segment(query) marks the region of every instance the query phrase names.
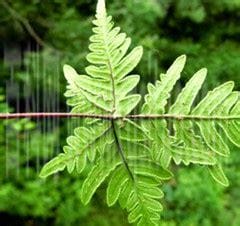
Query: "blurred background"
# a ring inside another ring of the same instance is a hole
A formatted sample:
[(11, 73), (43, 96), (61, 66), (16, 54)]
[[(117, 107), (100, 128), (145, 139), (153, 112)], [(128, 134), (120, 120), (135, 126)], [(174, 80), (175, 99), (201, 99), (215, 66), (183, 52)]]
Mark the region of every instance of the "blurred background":
[[(84, 68), (87, 64), (85, 57), (87, 53), (88, 38), (91, 34), (91, 21), (95, 13), (96, 0), (0, 0), (0, 112), (6, 112), (69, 111), (65, 103), (64, 93), (66, 84), (62, 71), (63, 64), (67, 63), (76, 68), (79, 73), (84, 73)], [(141, 82), (137, 90), (144, 94), (146, 84), (158, 78), (160, 72), (164, 72), (176, 57), (187, 53), (188, 61), (182, 77), (182, 84), (202, 67), (207, 67), (209, 72), (205, 88), (210, 89), (228, 80), (235, 80), (236, 89), (240, 91), (240, 0), (123, 0), (119, 1), (107, 0), (108, 13), (113, 15), (115, 21), (132, 39), (133, 45), (144, 45), (144, 57), (135, 72), (141, 74)], [(90, 205), (82, 206), (79, 194), (84, 175), (69, 175), (64, 172), (44, 181), (38, 178), (39, 171), (46, 161), (60, 152), (66, 138), (78, 122), (66, 119), (24, 120), (0, 121), (0, 225), (13, 226), (41, 226), (45, 225), (58, 226), (127, 226), (126, 214), (118, 207), (106, 208), (104, 185), (99, 189)], [(231, 184), (229, 188), (224, 188), (214, 182), (202, 167), (183, 167), (173, 168), (177, 176), (164, 186), (165, 196), (164, 205), (165, 209), (162, 215), (162, 226), (240, 226), (240, 150), (231, 145), (232, 157), (224, 162), (225, 170)]]

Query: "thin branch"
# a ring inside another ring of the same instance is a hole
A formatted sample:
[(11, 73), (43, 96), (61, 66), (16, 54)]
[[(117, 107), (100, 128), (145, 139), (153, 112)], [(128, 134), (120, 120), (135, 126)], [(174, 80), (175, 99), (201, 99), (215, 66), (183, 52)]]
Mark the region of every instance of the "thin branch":
[(213, 121), (218, 120), (222, 121), (229, 120), (240, 120), (240, 115), (224, 116), (214, 116), (216, 115), (211, 116), (189, 115), (185, 115), (163, 114), (156, 114), (146, 115), (140, 114), (136, 115), (118, 116), (110, 115), (79, 113), (75, 113), (53, 112), (35, 112), (33, 113), (0, 113), (0, 119), (7, 119), (28, 118), (74, 118), (72, 117), (79, 118), (90, 118), (106, 120), (110, 120), (129, 119), (135, 120), (142, 119), (161, 119), (182, 120), (200, 120)]
[(6, 10), (10, 13), (12, 17), (19, 21), (21, 23), (22, 23), (25, 28), (28, 32), (35, 40), (40, 46), (45, 47), (50, 47), (48, 48), (54, 49), (53, 48), (43, 41), (43, 40), (37, 33), (30, 24), (28, 20), (20, 15), (20, 14), (11, 7), (10, 6), (7, 2), (3, 1), (1, 3)]

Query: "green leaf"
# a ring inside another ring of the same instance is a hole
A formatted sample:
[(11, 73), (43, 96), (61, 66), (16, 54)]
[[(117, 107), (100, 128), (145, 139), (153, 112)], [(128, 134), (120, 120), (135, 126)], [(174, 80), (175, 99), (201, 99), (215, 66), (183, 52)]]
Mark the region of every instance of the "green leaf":
[(217, 165), (209, 167), (209, 171), (211, 175), (214, 179), (216, 181), (219, 183), (224, 186), (229, 186), (229, 182), (223, 171), (223, 170), (220, 164), (217, 164)]
[[(232, 82), (228, 82), (216, 88), (212, 91), (208, 92), (208, 93), (204, 99), (195, 107), (192, 113), (196, 115), (202, 114), (203, 115), (211, 115), (214, 110), (231, 94), (234, 85)], [(221, 136), (218, 132), (216, 128), (214, 123), (205, 121), (202, 121), (197, 123), (201, 132), (203, 138), (209, 148), (215, 152), (221, 155), (226, 156), (230, 153), (229, 149), (227, 145), (223, 140)]]
[(117, 65), (116, 66), (116, 73), (113, 74), (115, 75), (114, 77), (118, 80), (122, 79), (124, 77), (134, 69), (139, 62), (142, 57), (143, 52), (143, 48), (140, 46), (138, 47), (136, 47)]
[(129, 179), (128, 174), (127, 176), (126, 169), (122, 166), (113, 172), (112, 176), (107, 189), (107, 204), (110, 206), (114, 205), (118, 199), (121, 191), (123, 187)]
[(81, 192), (81, 199), (84, 204), (88, 204), (90, 200), (97, 189), (101, 184), (109, 175), (121, 162), (119, 158), (115, 156), (116, 150), (115, 152), (115, 147), (111, 145), (108, 145), (108, 147), (105, 153), (99, 160), (96, 165), (93, 166), (92, 169), (89, 173), (83, 184)]
[(42, 169), (39, 176), (42, 178), (45, 178), (57, 172), (64, 170), (65, 166), (66, 168), (65, 161), (65, 155), (63, 154), (59, 154), (58, 156), (54, 158), (45, 165)]
[[(180, 77), (182, 71), (184, 67), (186, 60), (186, 56), (182, 55), (175, 60), (168, 70), (166, 74), (161, 74), (160, 78), (161, 82), (157, 81), (155, 86), (151, 84), (148, 85), (148, 89), (149, 93), (145, 97), (145, 102), (142, 109), (142, 114), (161, 114), (165, 113), (165, 108), (167, 101), (174, 86)], [(167, 123), (165, 120), (157, 121), (152, 121), (148, 120), (143, 122), (143, 125), (146, 130), (148, 130), (149, 134), (152, 138), (152, 153), (153, 159), (160, 162), (163, 167), (167, 168), (170, 163), (171, 159), (171, 146), (169, 138), (169, 133), (167, 129)], [(162, 132), (155, 132), (160, 131)]]
[[(194, 74), (193, 76), (187, 83), (178, 96), (174, 104), (170, 107), (169, 112), (171, 114), (179, 115), (180, 114), (189, 114), (191, 111), (192, 106), (195, 99), (202, 86), (207, 74), (207, 70), (204, 68)], [(183, 140), (186, 146), (190, 146), (190, 147), (195, 149), (197, 148), (204, 150), (205, 148), (201, 139), (201, 138), (194, 133), (193, 126), (192, 122), (188, 121), (175, 121), (173, 124), (175, 135), (179, 140)]]
[[(226, 135), (232, 143), (239, 147), (240, 147), (240, 139), (239, 135), (240, 129), (237, 125), (235, 121), (220, 121), (218, 123), (224, 131)], [(234, 110), (236, 110), (237, 104), (237, 102), (239, 98), (239, 92), (232, 92), (225, 100), (217, 110), (216, 108), (215, 114), (218, 115), (227, 115), (232, 114), (231, 109)], [(235, 108), (235, 109), (233, 108), (234, 106)]]
[(169, 111), (170, 114), (189, 114), (189, 113), (191, 110), (192, 105), (199, 91), (200, 90), (205, 79), (207, 74), (207, 69), (203, 68), (193, 75), (193, 77), (188, 81), (186, 85), (182, 90), (178, 96), (176, 101), (175, 102), (171, 107)]
[(204, 99), (193, 109), (192, 114), (197, 115), (208, 115), (212, 113), (224, 100), (226, 98), (227, 98), (230, 93), (231, 93), (234, 86), (234, 83), (232, 82), (228, 82), (224, 84), (223, 84), (216, 88), (212, 91), (208, 92), (208, 93)]
[(136, 94), (134, 95), (128, 96), (122, 99), (117, 106), (117, 112), (116, 110), (115, 115), (119, 115), (124, 116), (128, 115), (136, 106), (139, 102), (141, 98), (141, 96)]
[(121, 99), (125, 97), (126, 95), (127, 94), (135, 88), (138, 83), (140, 79), (139, 75), (130, 75), (126, 77), (118, 82), (116, 88), (116, 96), (119, 96), (119, 99)]
[[(137, 225), (142, 225), (144, 221), (145, 225), (159, 225), (160, 216), (159, 214), (162, 210), (162, 206), (158, 199), (163, 197), (163, 193), (161, 189), (159, 189), (158, 185), (153, 177), (143, 176), (148, 178), (147, 185), (141, 182), (147, 180), (142, 180), (142, 176), (139, 176), (138, 179), (133, 181), (129, 180), (126, 182), (119, 196), (119, 201), (122, 208), (126, 208), (129, 213), (128, 219), (130, 223), (137, 222)], [(151, 187), (148, 187), (150, 183)]]
[(89, 49), (92, 51), (87, 55), (87, 59), (91, 65), (86, 68), (87, 75), (78, 75), (74, 69), (67, 65), (64, 66), (64, 74), (69, 84), (68, 89), (65, 95), (71, 98), (68, 102), (71, 106), (75, 106), (74, 111), (81, 113), (82, 111), (80, 106), (84, 106), (85, 112), (83, 113), (104, 113), (108, 114), (113, 112), (117, 115), (125, 116), (131, 112), (136, 106), (140, 100), (140, 95), (128, 95), (135, 87), (139, 80), (139, 75), (133, 75), (126, 78), (124, 77), (135, 68), (139, 62), (142, 56), (143, 50), (141, 46), (134, 48), (128, 55), (127, 53), (131, 40), (123, 33), (119, 33), (120, 31), (119, 27), (113, 28), (112, 18), (107, 16), (103, 6), (105, 4), (99, 4), (102, 8), (98, 10), (100, 13), (96, 15), (97, 19), (93, 23), (97, 26), (92, 30), (95, 34), (89, 38), (91, 42)]
[(161, 74), (160, 79), (161, 77), (161, 82), (157, 81), (155, 86), (149, 85), (150, 89), (152, 89), (152, 92), (151, 92), (145, 96), (145, 104), (144, 104), (142, 109), (142, 113), (147, 114), (145, 113), (158, 114), (163, 114), (165, 111), (165, 107), (167, 103), (168, 98), (170, 97), (170, 93), (172, 90), (174, 86), (179, 79), (182, 71), (184, 67), (186, 61), (186, 57), (187, 56), (183, 55), (179, 57), (178, 57), (170, 67), (167, 72), (166, 74)]
[(137, 163), (132, 161), (129, 161), (129, 165), (137, 175), (147, 176), (150, 177), (154, 178), (158, 180), (168, 180), (172, 177), (172, 173), (169, 171), (163, 168), (158, 164), (150, 160), (138, 160)]
[(172, 154), (174, 161), (178, 164), (182, 162), (186, 165), (189, 165), (190, 163), (206, 165), (215, 165), (217, 161), (214, 156), (211, 152), (207, 152), (204, 150), (193, 149), (188, 147), (174, 147), (173, 145), (172, 150)]
[[(167, 114), (177, 118), (170, 121), (163, 119), (159, 120), (151, 119), (143, 121), (142, 124), (151, 138), (151, 146), (152, 158), (160, 163), (166, 169), (169, 165), (172, 158), (176, 164), (183, 163), (187, 165), (191, 163), (196, 164), (211, 165), (212, 168), (219, 164), (217, 159), (217, 155), (226, 157), (230, 154), (230, 150), (221, 133), (220, 126), (231, 142), (238, 146), (240, 142), (238, 138), (240, 124), (235, 120), (228, 120), (228, 116), (234, 115), (235, 116), (240, 114), (240, 109), (237, 103), (239, 96), (238, 92), (233, 92), (234, 82), (228, 82), (207, 93), (207, 95), (194, 107), (194, 102), (201, 88), (206, 76), (207, 70), (203, 69), (199, 70), (189, 81), (181, 91), (173, 105), (169, 107), (168, 112), (165, 108), (173, 88), (179, 77), (185, 63), (184, 57), (180, 57), (175, 61), (166, 74), (162, 74), (159, 81), (154, 84), (156, 85), (148, 84), (148, 93), (145, 97), (145, 102), (142, 109), (142, 113), (147, 114)], [(190, 116), (191, 120), (186, 120), (183, 116)], [(207, 116), (210, 120), (204, 120)]]

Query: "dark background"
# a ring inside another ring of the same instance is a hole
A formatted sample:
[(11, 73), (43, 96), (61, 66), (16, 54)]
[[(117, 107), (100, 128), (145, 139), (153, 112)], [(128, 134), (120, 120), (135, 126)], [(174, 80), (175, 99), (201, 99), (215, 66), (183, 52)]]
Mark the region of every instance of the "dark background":
[[(85, 58), (87, 51), (88, 39), (91, 34), (91, 21), (95, 13), (96, 0), (0, 0), (0, 112), (69, 111), (65, 104), (64, 94), (66, 83), (62, 73), (63, 64), (68, 63), (77, 69), (80, 73), (84, 73), (84, 68), (87, 64)], [(228, 80), (235, 80), (237, 91), (240, 87), (240, 0), (123, 0), (119, 1), (107, 0), (108, 13), (114, 16), (115, 21), (132, 39), (133, 45), (144, 45), (144, 56), (136, 71), (142, 76), (138, 90), (144, 94), (147, 82), (157, 79), (160, 72), (164, 72), (174, 59), (181, 54), (187, 54), (188, 60), (182, 78), (182, 84), (202, 67), (207, 67), (209, 72), (204, 89), (210, 89)], [(77, 123), (71, 120), (49, 120), (34, 121), (24, 120), (0, 121), (0, 225), (41, 226), (45, 225), (62, 226), (108, 226), (112, 225), (119, 226), (128, 225), (126, 214), (119, 208), (106, 208), (104, 187), (99, 189), (92, 203), (86, 207), (81, 204), (79, 195), (83, 176), (62, 173), (44, 181), (38, 178), (38, 172), (46, 161), (60, 151), (65, 139)], [(232, 146), (231, 158), (225, 161), (224, 165), (231, 184), (229, 188), (224, 188), (214, 182), (201, 167), (179, 167), (175, 169), (177, 177), (164, 186), (166, 195), (164, 203), (165, 209), (162, 218), (162, 226), (240, 226), (240, 150)]]

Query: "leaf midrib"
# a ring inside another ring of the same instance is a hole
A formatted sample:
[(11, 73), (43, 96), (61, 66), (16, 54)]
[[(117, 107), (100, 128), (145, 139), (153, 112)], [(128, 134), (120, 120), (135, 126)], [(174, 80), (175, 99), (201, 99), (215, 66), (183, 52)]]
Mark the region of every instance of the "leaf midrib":
[(103, 31), (103, 35), (104, 39), (103, 38), (104, 48), (107, 55), (107, 66), (109, 69), (109, 73), (112, 86), (112, 96), (113, 104), (113, 108), (111, 113), (112, 113), (113, 115), (116, 110), (116, 101), (115, 84), (113, 72), (113, 68), (110, 55), (109, 48), (107, 42), (107, 35), (106, 37), (107, 31), (107, 16), (105, 16), (104, 21)]

